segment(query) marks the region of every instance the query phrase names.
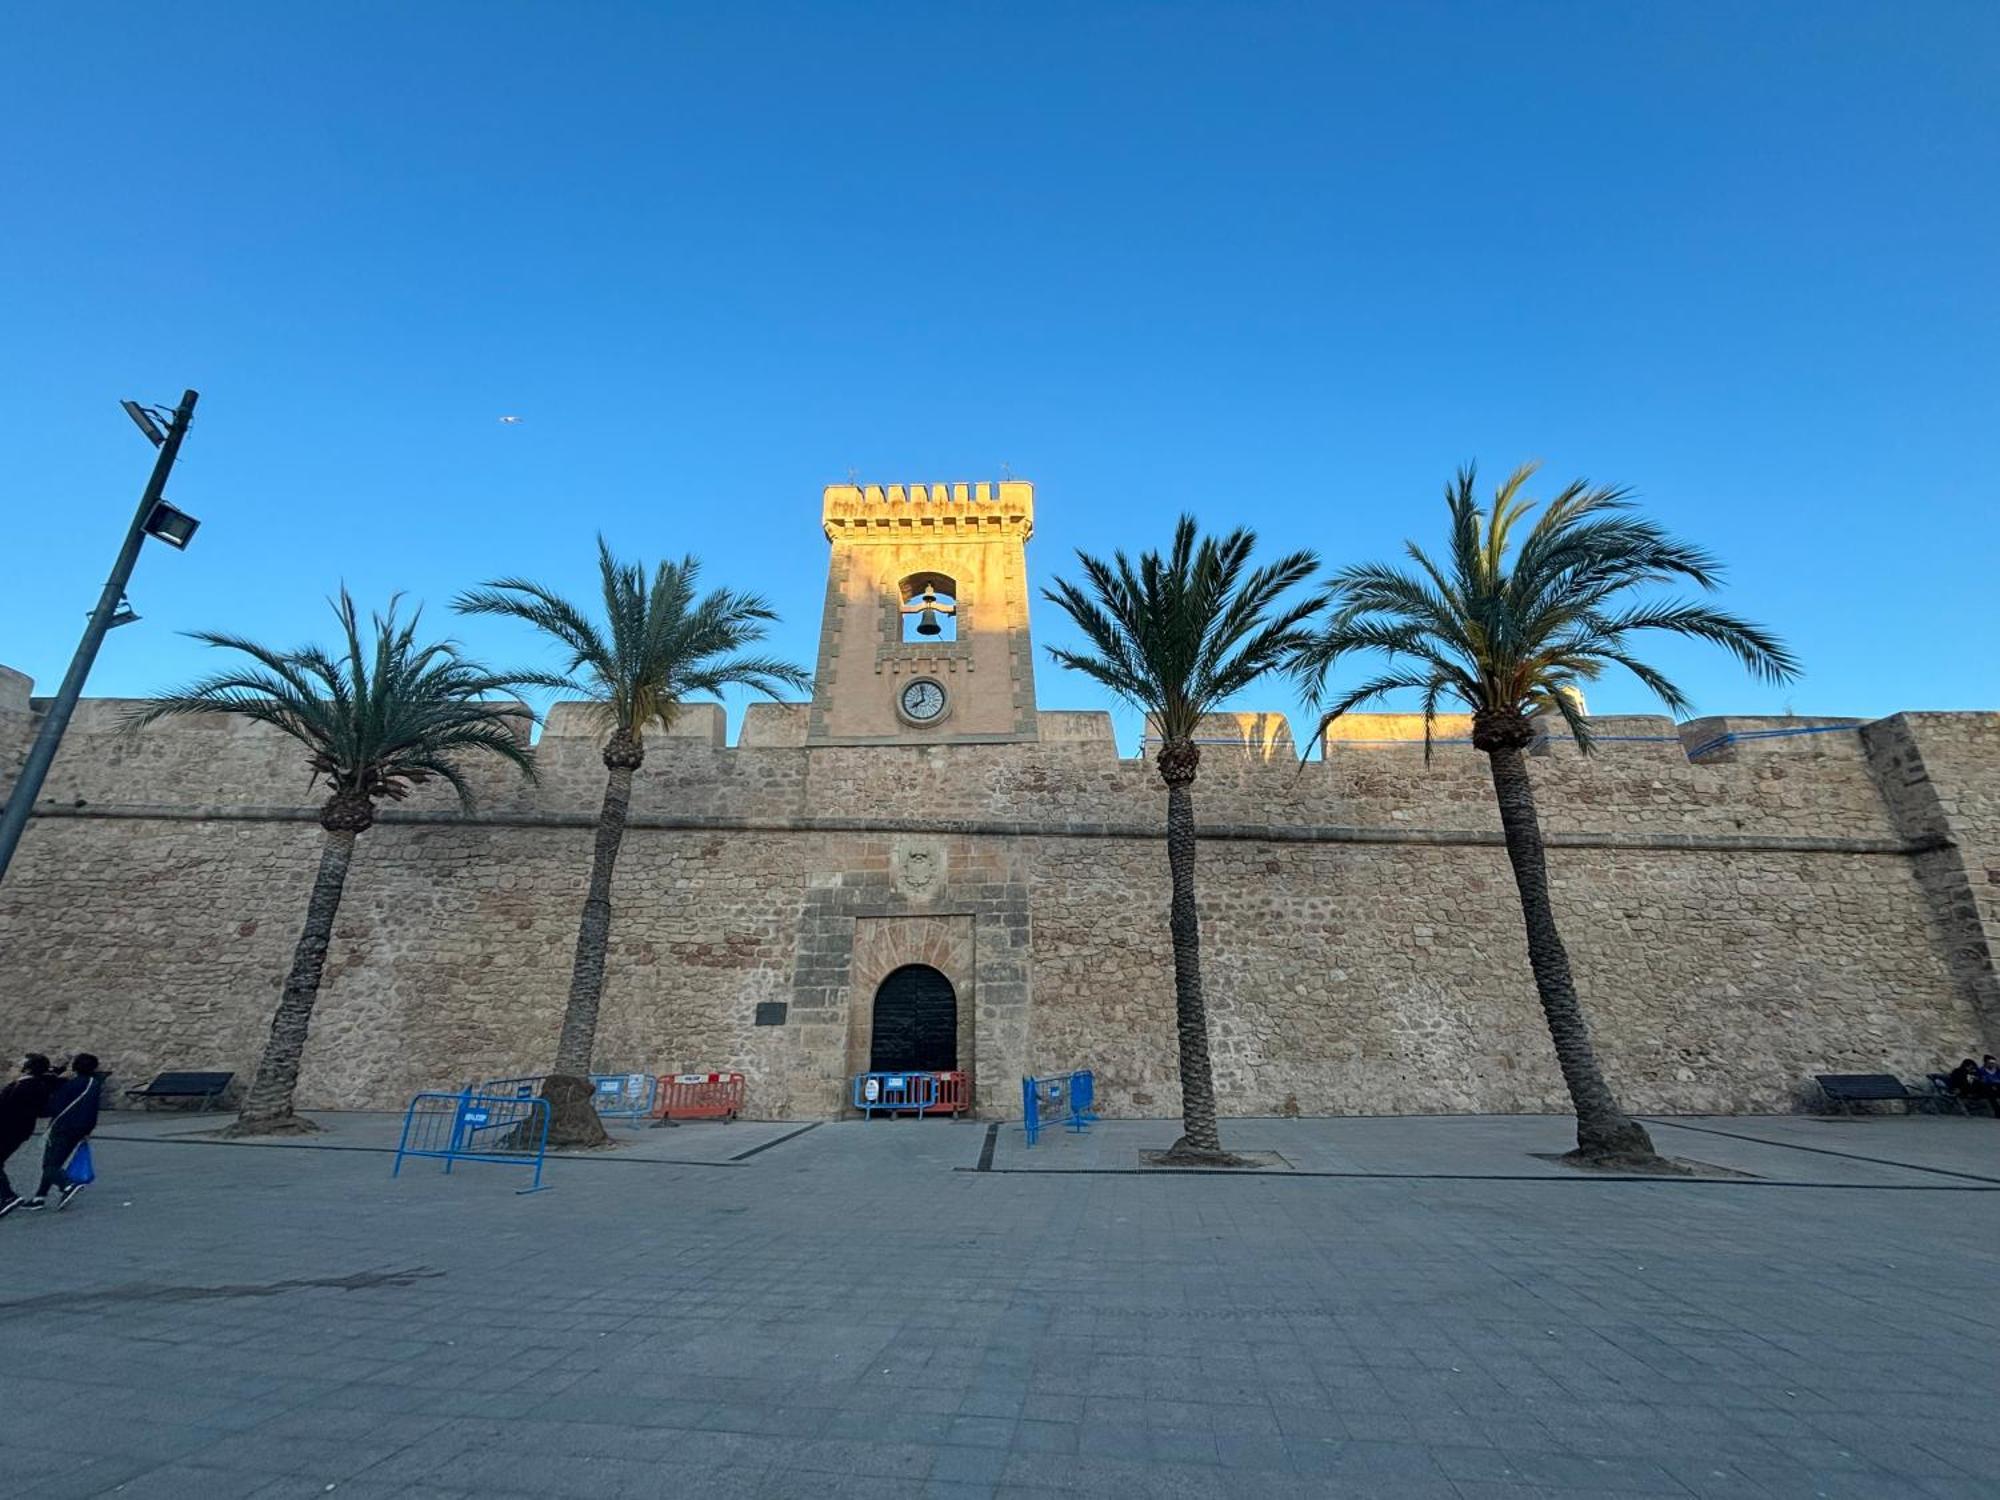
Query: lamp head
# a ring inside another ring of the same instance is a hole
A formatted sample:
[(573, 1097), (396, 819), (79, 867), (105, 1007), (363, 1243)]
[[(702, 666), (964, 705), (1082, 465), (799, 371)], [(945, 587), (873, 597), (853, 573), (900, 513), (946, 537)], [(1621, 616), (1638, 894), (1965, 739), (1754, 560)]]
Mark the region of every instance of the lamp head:
[(197, 519), (181, 511), (163, 500), (156, 503), (145, 524), (145, 532), (179, 550), (186, 550), (200, 524)]
[(128, 415), (155, 447), (165, 444), (165, 436), (160, 430), (149, 411), (134, 401), (126, 400), (120, 403)]

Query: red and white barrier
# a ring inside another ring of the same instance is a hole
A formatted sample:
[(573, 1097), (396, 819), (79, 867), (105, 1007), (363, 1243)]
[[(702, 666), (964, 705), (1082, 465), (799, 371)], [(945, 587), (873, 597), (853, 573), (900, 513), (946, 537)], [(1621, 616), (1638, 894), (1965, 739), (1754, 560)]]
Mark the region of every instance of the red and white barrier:
[(676, 1120), (706, 1118), (733, 1120), (740, 1115), (745, 1099), (745, 1078), (743, 1074), (710, 1072), (658, 1076), (653, 1118)]

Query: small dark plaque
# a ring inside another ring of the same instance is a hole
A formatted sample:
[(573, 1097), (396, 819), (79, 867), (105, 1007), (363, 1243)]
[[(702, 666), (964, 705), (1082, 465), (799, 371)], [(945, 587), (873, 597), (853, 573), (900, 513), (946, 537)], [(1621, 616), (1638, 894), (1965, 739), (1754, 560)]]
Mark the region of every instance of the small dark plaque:
[(782, 1026), (785, 1022), (788, 1008), (786, 1002), (760, 1002), (755, 1006), (754, 1026)]

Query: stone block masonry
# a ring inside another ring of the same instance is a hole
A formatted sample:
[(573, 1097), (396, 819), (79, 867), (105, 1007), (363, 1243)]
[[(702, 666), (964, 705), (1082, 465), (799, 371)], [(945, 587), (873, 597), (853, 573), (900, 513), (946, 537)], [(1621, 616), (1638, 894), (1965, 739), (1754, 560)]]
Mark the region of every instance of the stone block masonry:
[[(1119, 757), (1103, 715), (1041, 713), (1028, 740), (989, 743), (814, 745), (804, 704), (756, 709), (733, 748), (714, 714), (688, 714), (675, 735), (650, 739), (622, 859), (598, 1064), (608, 1069), (742, 1069), (756, 1114), (815, 1119), (840, 1112), (844, 1077), (865, 1065), (874, 985), (900, 963), (927, 962), (950, 978), (959, 1000), (959, 1050), (985, 1114), (1007, 1114), (1019, 1073), (1091, 1063), (1111, 1113), (1177, 1112), (1162, 789), (1150, 763)], [(1668, 720), (1617, 719), (1594, 757), (1551, 743), (1532, 759), (1561, 919), (1612, 1080), (1637, 1110), (1760, 1110), (1796, 1103), (1816, 1071), (1924, 1072), (2000, 1044), (2000, 715), (1910, 714), (1805, 736), (1751, 738), (1778, 721), (1725, 720), (1732, 743), (1692, 764)], [(1541, 1110), (1563, 1102), (1539, 1016), (1483, 757), (1442, 743), (1431, 762), (1396, 716), (1358, 716), (1304, 769), (1273, 751), (1283, 718), (1250, 715), (1206, 747), (1195, 803), (1204, 830), (1199, 877), (1219, 1094), (1233, 1114)], [(303, 765), (289, 742), (247, 723), (190, 720), (123, 735), (125, 704), (92, 701), (79, 714), (0, 899), (0, 1051), (94, 1049), (132, 1082), (166, 1067), (253, 1067), (301, 918), (319, 839)], [(360, 841), (302, 1080), (305, 1105), (393, 1107), (419, 1087), (546, 1066), (554, 1046), (603, 772), (590, 719), (559, 708), (540, 742), (540, 786), (485, 771), (474, 816), (433, 789), (392, 810)], [(10, 778), (37, 720), (24, 689), (0, 697), (0, 782)], [(783, 1025), (753, 1024), (766, 1001), (786, 1003)]]

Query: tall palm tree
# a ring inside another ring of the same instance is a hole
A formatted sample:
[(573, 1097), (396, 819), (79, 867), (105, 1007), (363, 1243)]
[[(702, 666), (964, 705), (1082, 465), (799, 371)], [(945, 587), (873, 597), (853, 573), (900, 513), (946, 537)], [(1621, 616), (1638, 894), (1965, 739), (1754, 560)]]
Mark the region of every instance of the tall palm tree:
[(1582, 751), (1592, 750), (1590, 729), (1578, 706), (1578, 688), (1615, 665), (1629, 671), (1676, 715), (1690, 710), (1686, 696), (1658, 670), (1635, 656), (1634, 636), (1659, 631), (1706, 641), (1732, 652), (1755, 677), (1775, 683), (1795, 678), (1799, 663), (1772, 633), (1737, 616), (1685, 599), (1634, 598), (1635, 591), (1678, 580), (1713, 591), (1721, 569), (1711, 554), (1671, 538), (1660, 526), (1633, 513), (1628, 490), (1573, 482), (1556, 496), (1515, 546), (1515, 533), (1535, 505), (1521, 493), (1536, 467), (1527, 464), (1496, 489), (1490, 508), (1479, 507), (1473, 468), (1462, 469), (1445, 492), (1451, 519), (1447, 553), (1441, 565), (1414, 543), (1405, 544), (1414, 569), (1375, 564), (1345, 568), (1334, 577), (1331, 614), (1295, 663), (1317, 701), (1333, 663), (1352, 653), (1376, 653), (1385, 670), (1340, 696), (1320, 720), (1319, 731), (1349, 710), (1400, 689), (1420, 692), (1428, 756), (1438, 703), (1454, 699), (1472, 710), (1472, 744), (1488, 756), (1508, 853), (1522, 904), (1530, 964), (1545, 1018), (1577, 1119), (1577, 1159), (1598, 1163), (1658, 1164), (1648, 1133), (1621, 1109), (1599, 1066), (1550, 901), (1543, 841), (1525, 751), (1535, 734), (1531, 715), (1558, 714)]
[(603, 613), (601, 621), (547, 587), (519, 578), (498, 579), (461, 595), (453, 606), (462, 613), (501, 615), (527, 622), (558, 643), (569, 657), (563, 674), (536, 677), (542, 685), (584, 694), (598, 706), (607, 735), (601, 755), (608, 774), (573, 958), (572, 979), (553, 1068), (542, 1086), (553, 1116), (551, 1142), (572, 1146), (602, 1145), (606, 1139), (588, 1083), (604, 981), (612, 911), (613, 875), (625, 830), (634, 775), (644, 760), (643, 731), (651, 725), (668, 731), (689, 695), (717, 695), (727, 686), (744, 685), (774, 696), (779, 688), (809, 689), (810, 674), (781, 659), (736, 654), (763, 639), (776, 614), (760, 596), (721, 589), (696, 597), (699, 561), (662, 562), (649, 578), (642, 564), (618, 562), (601, 536), (598, 541)]
[(1195, 896), (1196, 838), (1192, 789), (1201, 759), (1195, 736), (1202, 717), (1286, 662), (1307, 640), (1302, 627), (1316, 607), (1310, 598), (1281, 599), (1318, 566), (1314, 553), (1299, 550), (1252, 571), (1255, 533), (1241, 527), (1220, 538), (1200, 536), (1193, 516), (1180, 517), (1167, 556), (1147, 551), (1135, 567), (1122, 551), (1108, 563), (1079, 550), (1082, 585), (1061, 579), (1044, 596), (1067, 613), (1085, 637), (1088, 650), (1051, 649), (1061, 666), (1084, 673), (1147, 714), (1161, 739), (1155, 765), (1167, 790), (1167, 846), (1172, 892), (1170, 912), (1184, 1132), (1168, 1154), (1169, 1159), (1234, 1162), (1223, 1150), (1218, 1132), (1199, 950), (1199, 919)]
[(474, 755), (495, 755), (534, 779), (531, 753), (511, 722), (525, 711), (511, 695), (519, 683), (464, 657), (451, 642), (418, 643), (419, 610), (399, 621), (396, 600), (373, 618), (366, 641), (354, 603), (344, 587), (333, 605), (345, 640), (337, 655), (312, 645), (281, 652), (234, 634), (194, 631), (194, 639), (249, 657), (249, 663), (208, 676), (156, 699), (129, 720), (132, 728), (181, 714), (232, 714), (270, 725), (302, 745), (315, 781), (323, 777), (330, 792), (318, 816), (325, 837), (304, 923), (262, 1055), (231, 1134), (303, 1133), (318, 1128), (293, 1110), (296, 1084), (335, 919), (358, 836), (373, 825), (377, 800), (399, 800), (434, 776), (451, 786), (467, 811), (474, 805), (464, 763)]

